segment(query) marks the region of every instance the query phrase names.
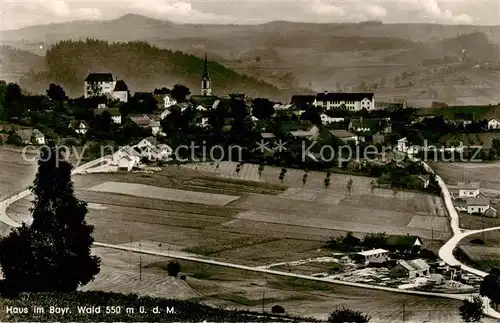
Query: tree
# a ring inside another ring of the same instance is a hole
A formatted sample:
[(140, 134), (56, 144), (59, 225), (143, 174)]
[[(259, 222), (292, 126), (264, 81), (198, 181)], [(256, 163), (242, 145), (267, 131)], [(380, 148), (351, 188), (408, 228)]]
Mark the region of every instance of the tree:
[(281, 306), (279, 305), (275, 305), (271, 308), (271, 312), (274, 314), (283, 314), (285, 313), (285, 309)]
[(347, 187), (349, 195), (350, 197), (351, 193), (352, 187), (353, 186), (353, 182), (352, 178), (350, 178), (347, 183)]
[(303, 186), (305, 186), (307, 181), (308, 175), (306, 171), (303, 175), (302, 180)]
[(252, 115), (258, 119), (261, 120), (267, 120), (271, 118), (274, 115), (275, 111), (273, 103), (266, 98), (257, 98), (252, 101)]
[(331, 173), (329, 172), (327, 172), (324, 181), (325, 190), (327, 190), (330, 185), (330, 179)]
[(258, 174), (260, 180), (261, 177), (264, 169), (264, 165), (263, 164), (259, 164), (258, 169)]
[(372, 180), (370, 183), (371, 193), (372, 195), (374, 191), (377, 186), (377, 184), (375, 180)]
[(186, 102), (187, 98), (190, 94), (191, 93), (189, 88), (181, 84), (176, 84), (171, 91), (171, 95), (178, 103), (185, 102)]
[(459, 308), (459, 312), (462, 319), (464, 323), (479, 323), (482, 321), (484, 305), (480, 296), (475, 295), (472, 299), (472, 301), (465, 299), (462, 304)]
[(388, 235), (384, 232), (380, 232), (375, 234), (371, 233), (365, 235), (363, 241), (363, 246), (366, 248), (371, 249), (382, 248), (386, 248), (387, 246)]
[(337, 309), (332, 312), (329, 316), (327, 320), (328, 323), (347, 323), (345, 322), (354, 323), (365, 323), (369, 322), (371, 318), (359, 311), (355, 311), (350, 309), (343, 308), (341, 309)]
[(9, 83), (6, 88), (5, 96), (3, 102), (5, 110), (8, 120), (19, 119), (23, 115), (25, 111), (24, 98), (21, 88), (17, 84), (13, 83)]
[(489, 298), (497, 308), (498, 303), (500, 303), (500, 290), (499, 277), (495, 271), (495, 268), (493, 268), (490, 274), (484, 277), (480, 285), (479, 292), (481, 296), (485, 296)]
[(279, 179), (281, 183), (282, 185), (284, 180), (284, 179), (287, 172), (288, 171), (284, 168), (282, 168), (280, 173), (279, 175)]
[(342, 244), (346, 247), (350, 249), (360, 246), (361, 240), (353, 235), (353, 232), (347, 232), (345, 238), (344, 236)]
[(238, 176), (239, 174), (239, 173), (241, 170), (242, 163), (238, 163), (236, 166), (235, 171)]
[(167, 269), (168, 275), (173, 277), (177, 277), (180, 271), (180, 264), (177, 262), (172, 261), (170, 262), (169, 262), (166, 269)]
[(64, 102), (67, 98), (66, 94), (62, 87), (58, 85), (51, 83), (46, 91), (47, 95), (52, 101), (56, 102), (56, 110), (59, 111), (63, 111), (64, 106)]
[(35, 197), (31, 210), (33, 220), (31, 226), (24, 224), (0, 240), (0, 261), (4, 274), (7, 290), (14, 292), (48, 292), (52, 291), (71, 292), (93, 280), (94, 276), (99, 273), (100, 259), (96, 256), (91, 256), (91, 251), (93, 226), (86, 223), (85, 218), (87, 211), (86, 203), (77, 199), (74, 194), (73, 184), (71, 180), (71, 172), (72, 166), (67, 162), (60, 159), (55, 148), (49, 150), (43, 150), (38, 166), (38, 171), (31, 189)]

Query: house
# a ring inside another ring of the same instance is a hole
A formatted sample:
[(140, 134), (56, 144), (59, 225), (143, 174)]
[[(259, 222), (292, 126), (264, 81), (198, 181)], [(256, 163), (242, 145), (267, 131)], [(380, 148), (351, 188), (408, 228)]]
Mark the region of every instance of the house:
[(387, 246), (389, 250), (393, 250), (402, 253), (411, 253), (417, 250), (423, 246), (423, 242), (421, 238), (417, 236), (403, 235), (389, 235), (387, 239)]
[(163, 94), (154, 94), (154, 97), (157, 101), (159, 103), (158, 108), (162, 109), (160, 110), (165, 110), (178, 103), (177, 102), (171, 95), (172, 94), (165, 93)]
[(459, 193), (459, 197), (462, 198), (467, 198), (471, 197), (476, 198), (480, 193), (480, 182), (459, 182), (458, 185)]
[(19, 144), (26, 145), (34, 144), (35, 145), (44, 145), (45, 143), (45, 136), (37, 129), (21, 129), (23, 130), (18, 130), (14, 132), (14, 134), (8, 139), (13, 142), (18, 142)]
[(132, 147), (134, 148), (138, 147), (137, 148), (141, 149), (149, 147), (153, 147), (157, 144), (157, 140), (153, 137), (149, 136), (151, 137), (147, 137), (138, 142), (137, 144)]
[(488, 119), (488, 129), (493, 130), (500, 129), (500, 118), (493, 117), (493, 118)]
[(479, 197), (477, 198), (467, 198), (466, 202), (467, 206), (467, 213), (470, 214), (479, 214), (483, 215), (487, 212), (486, 211), (490, 210), (489, 215), (493, 215), (493, 217), (496, 217), (496, 211), (495, 209), (491, 207), (489, 199), (484, 197)]
[(200, 106), (199, 104), (196, 108), (195, 107), (196, 111), (202, 112), (203, 111), (207, 111), (208, 109), (204, 106), (200, 104)]
[(407, 152), (408, 150), (408, 141), (406, 137), (402, 138), (397, 141), (397, 148), (396, 146), (397, 151), (402, 152)]
[(125, 169), (129, 171), (140, 164), (140, 160), (142, 157), (140, 153), (139, 153), (130, 146), (119, 147), (121, 148), (117, 152), (112, 155), (112, 160), (111, 164), (116, 166), (120, 169)]
[(453, 122), (455, 125), (459, 125), (466, 126), (472, 124), (474, 120), (474, 114), (472, 113), (459, 113), (455, 112), (453, 116)]
[(384, 249), (373, 249), (375, 250), (370, 250), (359, 252), (355, 255), (355, 259), (356, 258), (361, 262), (365, 264), (375, 263), (378, 264), (387, 262), (389, 259), (389, 251)]
[(264, 132), (266, 133), (262, 133), (260, 134), (262, 139), (267, 140), (276, 138), (275, 137), (275, 135), (274, 134), (269, 132)]
[(359, 144), (359, 140), (360, 141), (358, 136), (348, 131), (341, 129), (337, 129), (339, 130), (330, 130), (330, 133), (335, 137), (345, 142), (346, 143), (353, 142), (357, 145)]
[(119, 108), (106, 108), (104, 109), (98, 109), (94, 110), (94, 114), (97, 115), (102, 115), (105, 111), (110, 114), (112, 122), (116, 124), (121, 124), (122, 122), (122, 116), (119, 110)]
[(430, 175), (418, 175), (416, 178), (416, 179), (420, 184), (422, 188), (427, 188), (429, 186), (430, 182)]
[(160, 134), (161, 130), (161, 123), (159, 121), (150, 119), (149, 128), (150, 128), (153, 135), (155, 136)]
[(288, 110), (292, 108), (293, 106), (293, 104), (282, 104), (276, 103), (278, 104), (274, 104), (273, 109), (274, 107), (275, 111), (284, 110)]
[(370, 111), (375, 109), (375, 98), (373, 93), (330, 93), (327, 91), (323, 93), (318, 93), (315, 100), (312, 104), (316, 107), (320, 107), (328, 110), (333, 109), (345, 109), (349, 111), (359, 111), (364, 109)]
[(316, 99), (316, 95), (293, 95), (290, 103), (292, 104), (298, 109), (302, 111), (306, 110), (309, 107), (313, 106)]
[(390, 273), (391, 277), (396, 278), (412, 278), (430, 276), (430, 267), (424, 260), (420, 259), (416, 259), (408, 261), (401, 260), (391, 269)]
[(332, 123), (339, 122), (344, 122), (345, 119), (343, 118), (339, 118), (331, 117), (323, 113), (319, 116), (321, 117), (322, 124), (325, 125)]
[(301, 130), (291, 131), (290, 134), (295, 137), (298, 138), (304, 138), (310, 140), (316, 138), (319, 134), (320, 131), (318, 127), (317, 126), (313, 126), (312, 128), (306, 131)]
[(171, 156), (172, 156), (174, 152), (172, 148), (169, 146), (165, 144), (160, 144), (156, 146), (158, 150), (158, 157), (160, 160), (164, 160), (167, 161), (172, 159)]
[(87, 98), (95, 96), (111, 96), (115, 88), (116, 82), (111, 73), (89, 73), (84, 82), (84, 97)]
[(392, 127), (391, 123), (390, 118), (364, 118), (362, 117), (358, 119), (352, 119), (349, 124), (348, 130), (352, 132), (361, 133), (373, 133), (378, 132), (384, 134), (388, 134), (392, 132)]
[(85, 135), (87, 132), (89, 128), (89, 127), (88, 123), (84, 120), (74, 120), (69, 124), (69, 128), (73, 129), (77, 134), (80, 134)]
[(113, 99), (118, 100), (125, 103), (128, 101), (129, 92), (129, 88), (123, 80), (116, 80), (115, 85), (112, 93), (111, 96)]

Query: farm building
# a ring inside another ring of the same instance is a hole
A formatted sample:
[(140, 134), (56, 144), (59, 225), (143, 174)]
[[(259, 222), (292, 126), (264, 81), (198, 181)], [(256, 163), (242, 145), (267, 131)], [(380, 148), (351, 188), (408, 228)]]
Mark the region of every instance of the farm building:
[(357, 145), (359, 142), (359, 137), (356, 135), (348, 131), (341, 129), (339, 130), (330, 130), (330, 133), (335, 137), (347, 143), (349, 142), (353, 142)]
[(140, 162), (141, 157), (139, 153), (129, 146), (120, 147), (120, 148), (117, 152), (112, 155), (112, 165), (118, 166), (120, 168), (125, 168), (129, 170), (133, 168), (134, 166), (138, 166)]
[(355, 255), (355, 259), (363, 263), (367, 264), (372, 263), (376, 263), (378, 264), (387, 262), (389, 258), (389, 251), (384, 249), (373, 249), (375, 250), (370, 250), (359, 252)]
[(81, 134), (85, 135), (87, 132), (89, 128), (89, 127), (88, 123), (84, 120), (75, 120), (70, 123), (69, 128), (73, 129), (77, 134)]
[(392, 268), (390, 272), (391, 277), (398, 278), (406, 277), (407, 278), (412, 278), (428, 276), (430, 273), (430, 267), (424, 260), (420, 259), (410, 260), (411, 261), (400, 260), (395, 267)]
[(408, 141), (406, 137), (402, 138), (397, 141), (397, 150), (401, 152), (407, 152), (408, 148)]
[(423, 243), (420, 237), (407, 235), (406, 236), (400, 235), (389, 235), (387, 241), (388, 249), (396, 251), (402, 253), (410, 253), (422, 247)]
[(320, 116), (321, 120), (323, 125), (326, 125), (331, 123), (340, 122), (344, 122), (345, 119), (343, 118), (335, 117), (331, 117), (323, 113)]
[(14, 134), (8, 139), (12, 142), (24, 145), (28, 145), (32, 144), (39, 145), (44, 145), (45, 143), (45, 136), (37, 129), (21, 129), (23, 130), (18, 130), (14, 132)]
[(111, 117), (112, 122), (116, 124), (121, 124), (122, 122), (122, 116), (119, 110), (119, 108), (104, 108), (100, 109), (94, 110), (94, 114), (97, 115), (101, 115), (105, 112), (109, 113), (109, 114)]
[(488, 215), (492, 217), (496, 217), (496, 211), (495, 209), (491, 207), (489, 198), (480, 197), (478, 198), (468, 198), (466, 202), (467, 204), (467, 213), (472, 214), (478, 214), (485, 215), (488, 211)]
[(309, 129), (310, 130), (304, 131), (303, 130), (291, 131), (290, 134), (296, 138), (303, 138), (311, 140), (312, 139), (316, 138), (319, 134), (319, 128), (316, 126), (314, 126)]
[(123, 156), (117, 160), (117, 165), (120, 170), (122, 170), (131, 171), (136, 164), (134, 159), (132, 156), (128, 155), (125, 155)]
[(364, 118), (362, 117), (358, 119), (352, 119), (349, 124), (348, 130), (353, 132), (368, 133), (372, 133), (379, 132), (385, 134), (392, 133), (392, 127), (391, 123), (390, 118)]
[(462, 198), (467, 198), (472, 197), (476, 198), (480, 193), (480, 182), (459, 182), (458, 185), (459, 193), (459, 197)]
[(493, 117), (495, 118), (490, 118), (488, 121), (488, 129), (500, 129), (500, 118)]

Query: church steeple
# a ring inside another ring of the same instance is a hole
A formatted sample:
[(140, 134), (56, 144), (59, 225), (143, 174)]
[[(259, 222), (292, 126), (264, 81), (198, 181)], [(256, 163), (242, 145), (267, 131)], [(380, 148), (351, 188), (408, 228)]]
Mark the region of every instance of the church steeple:
[(201, 95), (205, 96), (209, 96), (212, 95), (211, 90), (211, 80), (208, 71), (208, 65), (207, 56), (205, 53), (204, 69), (201, 82)]

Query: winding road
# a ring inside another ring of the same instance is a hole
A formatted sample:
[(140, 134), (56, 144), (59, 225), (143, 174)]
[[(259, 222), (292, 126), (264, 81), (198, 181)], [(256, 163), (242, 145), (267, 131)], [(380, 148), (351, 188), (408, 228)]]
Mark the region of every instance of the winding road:
[[(132, 247), (95, 242), (93, 246), (107, 248), (178, 259), (232, 268), (281, 276), (298, 278), (306, 280), (323, 282), (368, 289), (423, 296), (437, 297), (461, 300), (471, 297), (471, 295), (461, 294), (447, 294), (405, 290), (394, 288), (342, 281), (325, 278), (308, 276), (258, 267), (253, 267), (196, 257), (180, 252), (171, 251), (167, 252), (161, 252)], [(453, 205), (451, 197), (447, 187), (442, 179), (436, 175), (439, 184), (442, 190), (446, 207), (450, 216), (450, 223), (453, 233), (453, 237), (439, 250), (439, 257), (445, 262), (450, 265), (461, 265), (463, 270), (483, 277), (488, 274), (478, 270), (461, 264), (453, 255), (453, 251), (461, 240), (466, 237), (473, 234), (490, 231), (500, 230), (500, 227), (490, 228), (482, 230), (461, 230), (459, 227), (459, 217)], [(0, 221), (12, 227), (19, 227), (21, 224), (11, 219), (7, 214), (6, 210), (9, 205), (29, 195), (30, 191), (27, 189), (0, 202)], [(109, 161), (109, 156), (106, 156), (77, 167), (71, 173), (76, 174), (84, 173), (87, 169), (100, 163)], [(486, 315), (493, 318), (500, 319), (500, 314), (492, 309), (487, 298), (483, 298), (483, 302), (485, 306), (484, 311)], [(423, 163), (425, 168), (433, 172), (427, 164)]]

